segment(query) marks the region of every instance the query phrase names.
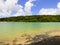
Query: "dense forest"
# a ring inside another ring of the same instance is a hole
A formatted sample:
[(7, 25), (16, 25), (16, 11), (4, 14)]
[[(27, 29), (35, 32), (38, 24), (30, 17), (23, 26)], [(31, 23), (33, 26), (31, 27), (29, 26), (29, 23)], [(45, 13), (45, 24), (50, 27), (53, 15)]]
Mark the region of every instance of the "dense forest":
[(35, 15), (33, 16), (18, 16), (12, 17), (0, 18), (0, 22), (60, 22), (60, 15)]

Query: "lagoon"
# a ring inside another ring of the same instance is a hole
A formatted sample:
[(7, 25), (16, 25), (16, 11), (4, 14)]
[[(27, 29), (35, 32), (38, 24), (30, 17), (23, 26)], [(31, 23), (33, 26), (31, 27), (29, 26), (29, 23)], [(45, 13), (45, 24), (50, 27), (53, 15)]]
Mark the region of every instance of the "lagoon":
[(34, 23), (30, 22), (32, 23), (26, 22), (0, 22), (0, 39), (4, 39), (7, 38), (5, 39), (10, 38), (10, 39), (13, 38), (18, 37), (22, 35), (23, 34), (32, 34), (32, 35), (44, 33), (50, 31), (56, 30), (60, 30), (60, 23), (58, 22), (32, 22)]

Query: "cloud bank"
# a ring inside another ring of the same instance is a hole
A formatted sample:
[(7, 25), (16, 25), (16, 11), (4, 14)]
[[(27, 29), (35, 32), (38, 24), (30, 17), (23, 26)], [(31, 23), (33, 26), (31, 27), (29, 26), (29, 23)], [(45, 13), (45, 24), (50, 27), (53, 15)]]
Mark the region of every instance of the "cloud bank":
[[(26, 6), (23, 7), (22, 5), (18, 4), (18, 0), (0, 0), (0, 18), (5, 17), (18, 16), (26, 16), (33, 15), (32, 12), (32, 7), (34, 6), (33, 1), (37, 1), (35, 0), (28, 0), (24, 5)], [(41, 8), (38, 13), (40, 15), (60, 15), (60, 2), (58, 2), (57, 7), (58, 8)]]
[(32, 6), (34, 6), (34, 4), (32, 2), (37, 0), (30, 0), (26, 2), (24, 10), (25, 10), (25, 14), (30, 15), (32, 15), (32, 11), (31, 10)]
[(45, 8), (41, 8), (38, 14), (41, 15), (60, 15), (60, 2), (58, 2), (57, 7), (58, 8), (47, 8), (49, 9)]
[(17, 16), (23, 16), (32, 14), (31, 9), (33, 5), (34, 7), (34, 4), (32, 2), (36, 0), (29, 0), (25, 3), (25, 7), (21, 6), (23, 5), (18, 4), (18, 0), (5, 0), (7, 1), (3, 0), (0, 0), (0, 17), (4, 17)]

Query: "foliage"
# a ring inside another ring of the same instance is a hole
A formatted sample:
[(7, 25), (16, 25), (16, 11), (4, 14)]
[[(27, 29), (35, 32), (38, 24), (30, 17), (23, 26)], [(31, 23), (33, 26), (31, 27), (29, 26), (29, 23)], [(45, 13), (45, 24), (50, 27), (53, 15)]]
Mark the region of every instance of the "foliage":
[(32, 16), (22, 16), (12, 17), (0, 18), (0, 21), (5, 22), (60, 22), (60, 15), (36, 15)]

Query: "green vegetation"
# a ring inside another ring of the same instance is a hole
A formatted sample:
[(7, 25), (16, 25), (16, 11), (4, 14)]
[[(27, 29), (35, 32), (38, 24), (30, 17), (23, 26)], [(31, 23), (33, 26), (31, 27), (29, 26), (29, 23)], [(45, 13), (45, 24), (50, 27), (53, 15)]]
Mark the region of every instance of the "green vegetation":
[(5, 22), (60, 22), (60, 15), (35, 15), (33, 16), (22, 16), (12, 17), (4, 18), (0, 18), (0, 21)]

